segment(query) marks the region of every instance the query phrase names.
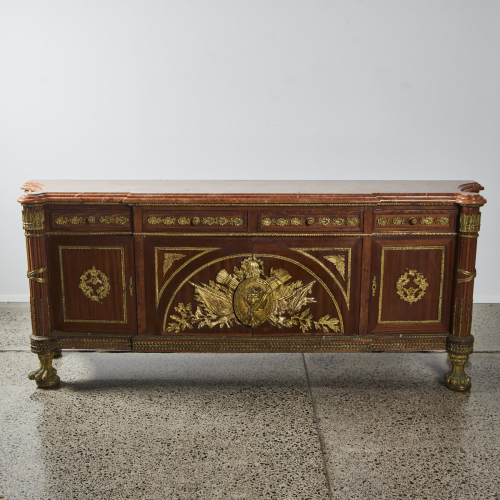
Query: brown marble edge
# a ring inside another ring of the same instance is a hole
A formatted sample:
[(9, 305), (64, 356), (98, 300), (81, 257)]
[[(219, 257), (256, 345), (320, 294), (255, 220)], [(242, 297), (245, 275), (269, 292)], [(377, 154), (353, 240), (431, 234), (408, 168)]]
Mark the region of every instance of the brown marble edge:
[(28, 204), (73, 202), (78, 203), (114, 203), (135, 205), (148, 204), (181, 204), (185, 203), (223, 205), (236, 203), (241, 204), (275, 204), (279, 203), (290, 204), (324, 204), (328, 203), (377, 205), (387, 203), (440, 203), (447, 202), (480, 206), (487, 202), (478, 192), (484, 189), (481, 185), (475, 182), (467, 182), (457, 187), (457, 192), (437, 193), (409, 193), (403, 194), (385, 193), (359, 194), (353, 193), (345, 194), (269, 193), (185, 193), (181, 194), (167, 193), (160, 193), (144, 194), (125, 192), (110, 193), (106, 192), (97, 193), (91, 192), (43, 192), (44, 185), (38, 182), (31, 181), (24, 184), (21, 188), (25, 190), (25, 194), (18, 199), (19, 203)]

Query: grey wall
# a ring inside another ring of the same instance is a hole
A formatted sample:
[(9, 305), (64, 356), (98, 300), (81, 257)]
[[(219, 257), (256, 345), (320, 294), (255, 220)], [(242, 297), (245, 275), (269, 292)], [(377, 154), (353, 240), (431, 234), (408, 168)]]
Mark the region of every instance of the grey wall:
[(20, 184), (32, 178), (295, 179), (475, 179), (487, 187), (479, 249), (475, 301), (500, 302), (500, 274), (496, 252), (500, 238), (495, 222), (499, 212), (500, 110), (500, 3), (496, 0), (385, 0), (361, 1), (275, 0), (49, 1), (0, 1), (0, 152), (1, 184), (0, 301), (27, 300), (26, 259), (19, 204), (15, 202)]

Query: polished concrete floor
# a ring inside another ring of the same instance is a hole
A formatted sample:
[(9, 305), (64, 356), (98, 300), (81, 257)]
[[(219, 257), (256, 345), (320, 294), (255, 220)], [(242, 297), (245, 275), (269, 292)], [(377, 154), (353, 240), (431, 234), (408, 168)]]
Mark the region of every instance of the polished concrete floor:
[(302, 354), (143, 354), (88, 352), (66, 352), (54, 362), (62, 381), (59, 390), (40, 390), (26, 375), (38, 366), (37, 357), (29, 352), (29, 313), (27, 304), (0, 304), (0, 356), (3, 377), (0, 386), (0, 493), (6, 500), (133, 499), (460, 499), (500, 499), (500, 305), (476, 304), (473, 331), (477, 342), (467, 370), (474, 384), (470, 393), (452, 393), (442, 384), (447, 365), (445, 353)]

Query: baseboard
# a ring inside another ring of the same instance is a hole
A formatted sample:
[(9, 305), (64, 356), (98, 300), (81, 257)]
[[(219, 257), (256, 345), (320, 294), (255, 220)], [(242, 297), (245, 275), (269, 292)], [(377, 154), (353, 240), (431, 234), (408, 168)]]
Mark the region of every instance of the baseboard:
[(478, 295), (474, 294), (474, 300), (473, 298), (474, 303), (500, 303), (500, 295)]
[(3, 302), (9, 303), (10, 302), (22, 302), (26, 303), (29, 302), (29, 295), (0, 295), (0, 303)]

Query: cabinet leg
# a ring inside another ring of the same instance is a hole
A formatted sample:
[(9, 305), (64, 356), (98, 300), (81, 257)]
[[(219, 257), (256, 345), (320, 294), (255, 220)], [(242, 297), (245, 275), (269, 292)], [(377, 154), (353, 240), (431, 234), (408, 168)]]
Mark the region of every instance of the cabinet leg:
[(471, 380), (464, 370), (464, 366), (468, 358), (468, 354), (454, 354), (450, 353), (449, 357), (452, 367), (450, 371), (445, 376), (446, 386), (451, 390), (463, 392), (470, 390), (471, 386)]
[(471, 335), (464, 337), (460, 337), (449, 334), (446, 343), (446, 348), (449, 354), (449, 358), (452, 366), (451, 370), (445, 375), (446, 386), (451, 390), (463, 392), (467, 391), (471, 389), (471, 378), (464, 372), (464, 367), (469, 355), (473, 352), (474, 337)]
[(35, 380), (38, 386), (42, 388), (49, 388), (58, 386), (60, 382), (60, 378), (57, 374), (56, 369), (52, 367), (52, 361), (54, 357), (57, 353), (52, 351), (51, 353), (41, 354), (37, 354), (40, 361), (40, 368), (34, 371), (29, 374), (29, 380)]

